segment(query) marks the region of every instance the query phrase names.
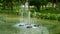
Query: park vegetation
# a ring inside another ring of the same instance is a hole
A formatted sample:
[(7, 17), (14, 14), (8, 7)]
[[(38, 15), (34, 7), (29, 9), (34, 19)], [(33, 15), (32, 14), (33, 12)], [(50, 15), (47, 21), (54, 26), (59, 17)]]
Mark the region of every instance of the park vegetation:
[[(60, 10), (59, 11), (60, 7), (60, 0), (30, 0), (29, 1), (28, 0), (30, 9), (31, 15), (31, 17), (35, 15), (35, 11), (36, 12), (36, 16), (34, 17), (47, 19), (55, 20), (59, 20), (60, 22), (60, 18), (59, 14)], [(20, 6), (25, 4), (26, 0), (0, 0), (0, 13), (4, 13), (11, 14), (19, 15), (19, 11), (21, 7)], [(56, 16), (57, 13), (58, 16)], [(20, 7), (20, 8), (19, 9), (19, 7)]]

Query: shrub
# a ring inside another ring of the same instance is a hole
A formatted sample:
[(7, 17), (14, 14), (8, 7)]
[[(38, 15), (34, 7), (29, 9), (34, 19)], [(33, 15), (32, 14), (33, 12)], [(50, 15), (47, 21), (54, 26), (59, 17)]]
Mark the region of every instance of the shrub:
[(49, 19), (54, 20), (56, 20), (56, 16), (54, 15), (50, 15)]
[(58, 18), (58, 21), (60, 21), (60, 15)]
[(39, 16), (42, 20), (44, 17), (44, 15), (43, 14), (39, 14)]
[[(43, 19), (48, 19), (53, 20), (57, 20), (59, 18), (55, 15), (57, 14), (53, 14), (47, 13), (49, 14), (44, 14), (36, 12), (36, 16), (35, 17)], [(33, 14), (32, 16), (34, 16)]]
[(45, 14), (44, 17), (44, 19), (49, 19), (49, 15)]

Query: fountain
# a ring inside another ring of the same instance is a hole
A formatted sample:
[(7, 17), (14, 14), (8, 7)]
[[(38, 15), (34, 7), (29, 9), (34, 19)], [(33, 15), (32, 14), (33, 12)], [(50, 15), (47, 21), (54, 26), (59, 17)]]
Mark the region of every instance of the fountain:
[[(46, 27), (43, 27), (37, 24), (33, 23), (31, 23), (31, 21), (29, 20), (31, 20), (30, 16), (30, 12), (29, 7), (28, 0), (27, 0), (24, 7), (25, 7), (25, 11), (27, 15), (26, 14), (26, 18), (25, 21), (19, 23), (14, 25), (14, 26), (19, 28), (20, 30), (19, 34), (49, 34), (49, 33)], [(22, 18), (23, 16), (23, 11), (22, 13)], [(23, 19), (24, 21), (24, 18)]]
[[(36, 24), (31, 24), (30, 21), (30, 12), (29, 7), (28, 0), (27, 0), (25, 4), (25, 6), (26, 18), (25, 22), (21, 23), (19, 23), (19, 27), (20, 26), (28, 28), (36, 28), (40, 26)], [(23, 18), (23, 11), (21, 15)]]

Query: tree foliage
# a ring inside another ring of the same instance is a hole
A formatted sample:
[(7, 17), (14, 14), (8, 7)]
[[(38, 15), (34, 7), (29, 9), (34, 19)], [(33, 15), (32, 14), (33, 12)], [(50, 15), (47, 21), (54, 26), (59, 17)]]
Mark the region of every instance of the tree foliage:
[(32, 5), (36, 6), (38, 10), (39, 12), (40, 10), (41, 5), (48, 5), (46, 4), (50, 1), (46, 0), (29, 0), (29, 4)]
[[(27, 1), (25, 0), (0, 0), (0, 7), (2, 7), (2, 9), (9, 8), (12, 10), (14, 6), (18, 6), (25, 3)], [(44, 6), (42, 5), (47, 5), (48, 2), (52, 2), (52, 0), (27, 0), (29, 1), (29, 5), (32, 5), (36, 7), (39, 12), (40, 10), (41, 5)], [(54, 2), (54, 1), (53, 0), (53, 2)]]

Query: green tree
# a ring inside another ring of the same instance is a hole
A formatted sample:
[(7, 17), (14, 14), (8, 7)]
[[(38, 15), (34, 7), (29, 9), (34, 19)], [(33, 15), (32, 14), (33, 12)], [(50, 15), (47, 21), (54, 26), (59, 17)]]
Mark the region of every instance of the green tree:
[(43, 6), (44, 4), (46, 6), (49, 1), (47, 0), (29, 0), (29, 4), (31, 5), (35, 5), (33, 6), (37, 7), (39, 13), (41, 5)]

